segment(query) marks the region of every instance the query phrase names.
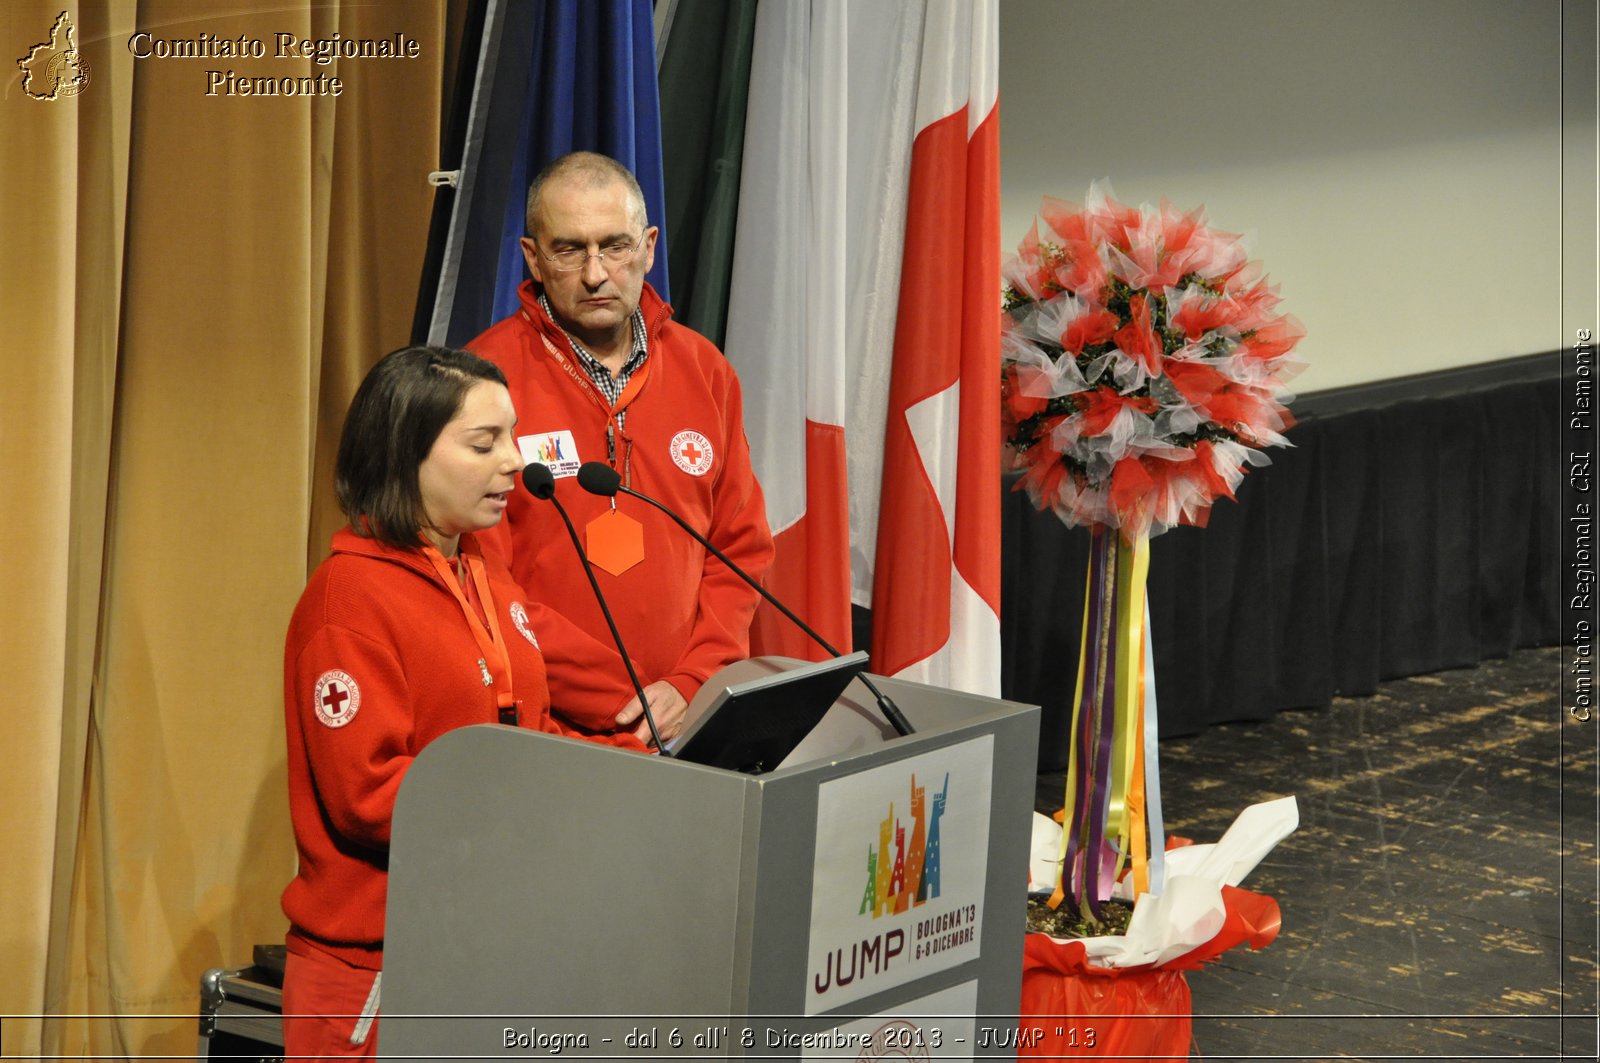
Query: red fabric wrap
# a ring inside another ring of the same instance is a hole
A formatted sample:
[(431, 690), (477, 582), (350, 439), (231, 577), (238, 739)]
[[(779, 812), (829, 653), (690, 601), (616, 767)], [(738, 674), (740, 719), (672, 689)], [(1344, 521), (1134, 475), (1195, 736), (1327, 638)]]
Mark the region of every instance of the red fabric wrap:
[(1184, 972), (1195, 969), (1241, 943), (1257, 950), (1274, 940), (1280, 931), (1280, 910), (1274, 898), (1226, 885), (1221, 890), (1226, 913), (1224, 925), (1210, 941), (1158, 967), (1106, 968), (1091, 963), (1081, 940), (1060, 941), (1039, 933), (1025, 935), (1018, 1057), (1183, 1057), (1189, 1054), (1192, 1037), (1191, 997)]

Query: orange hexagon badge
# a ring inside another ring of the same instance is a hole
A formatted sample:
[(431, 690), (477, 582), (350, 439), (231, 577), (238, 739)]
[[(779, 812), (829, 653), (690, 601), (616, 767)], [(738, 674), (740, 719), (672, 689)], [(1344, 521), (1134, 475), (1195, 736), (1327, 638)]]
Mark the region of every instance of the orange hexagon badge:
[(642, 526), (632, 517), (612, 509), (589, 522), (585, 529), (586, 553), (591, 563), (618, 577), (644, 559)]

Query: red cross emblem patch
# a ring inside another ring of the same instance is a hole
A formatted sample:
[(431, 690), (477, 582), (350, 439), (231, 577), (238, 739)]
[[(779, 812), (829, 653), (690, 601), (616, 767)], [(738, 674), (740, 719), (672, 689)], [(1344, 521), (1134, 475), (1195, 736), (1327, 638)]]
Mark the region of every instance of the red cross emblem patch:
[(670, 443), (672, 459), (679, 468), (693, 476), (702, 476), (711, 470), (714, 456), (710, 442), (700, 433), (684, 429), (675, 435)]
[(331, 670), (322, 674), (316, 682), (313, 694), (313, 706), (319, 721), (331, 728), (340, 728), (351, 722), (356, 715), (360, 704), (360, 693), (358, 685), (352, 677), (340, 670)]

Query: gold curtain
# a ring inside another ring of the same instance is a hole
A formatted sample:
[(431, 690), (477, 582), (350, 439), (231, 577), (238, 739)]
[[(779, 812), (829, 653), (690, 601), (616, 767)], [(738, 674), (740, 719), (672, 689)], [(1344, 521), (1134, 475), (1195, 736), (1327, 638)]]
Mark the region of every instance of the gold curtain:
[[(199, 975), (210, 966), (247, 964), (253, 944), (282, 941), (278, 896), (295, 863), (283, 782), (281, 648), (288, 612), (338, 520), (329, 489), (332, 449), (349, 395), (371, 362), (408, 339), (433, 195), (424, 177), (437, 163), (442, 78), (460, 7), (437, 1), (260, 5), (241, 0), (88, 0), (67, 11), (89, 76), (75, 95), (33, 99), (12, 67), (0, 109), (1, 314), (7, 343), (0, 392), (0, 484), (9, 526), (24, 537), (0, 559), (0, 582), (9, 597), (0, 635), (5, 770), (0, 772), (0, 1010), (7, 1018), (0, 1053), (101, 1058), (193, 1052)], [(330, 65), (275, 55), (278, 36), (417, 41), (418, 59), (340, 59)], [(340, 96), (208, 96), (210, 69), (248, 78), (339, 77)], [(137, 31), (158, 39), (261, 40), (262, 58), (135, 58), (128, 44)], [(62, 5), (26, 0), (0, 15), (9, 60), (48, 40)]]

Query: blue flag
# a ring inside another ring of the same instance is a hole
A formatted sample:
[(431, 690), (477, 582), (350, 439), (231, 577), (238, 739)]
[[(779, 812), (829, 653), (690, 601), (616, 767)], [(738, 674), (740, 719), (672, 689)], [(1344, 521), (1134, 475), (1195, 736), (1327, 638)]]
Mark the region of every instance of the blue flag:
[[(421, 299), (432, 302), (430, 339), (457, 347), (469, 341), (490, 324), (518, 310), (517, 287), (528, 277), (519, 242), (525, 232), (525, 195), (530, 178), (552, 160), (573, 150), (592, 150), (615, 158), (635, 174), (644, 193), (648, 217), (657, 224), (666, 216), (652, 7), (649, 0), (521, 0), (512, 3), (490, 2), (485, 18), (458, 185), (434, 291), (424, 290)], [(663, 298), (669, 298), (665, 237), (663, 233), (648, 280)]]

